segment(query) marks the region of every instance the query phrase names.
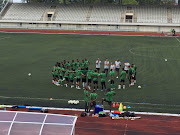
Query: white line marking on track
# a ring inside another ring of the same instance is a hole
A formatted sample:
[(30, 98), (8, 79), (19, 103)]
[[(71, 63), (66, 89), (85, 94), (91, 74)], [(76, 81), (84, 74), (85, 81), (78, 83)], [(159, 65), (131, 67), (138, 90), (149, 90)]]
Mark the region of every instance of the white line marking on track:
[(124, 133), (124, 135), (126, 135), (127, 129), (128, 124), (126, 122)]
[(11, 130), (14, 122), (18, 113), (16, 112), (15, 116), (14, 117), (12, 122), (11, 123), (10, 127), (8, 131), (8, 135), (10, 135)]

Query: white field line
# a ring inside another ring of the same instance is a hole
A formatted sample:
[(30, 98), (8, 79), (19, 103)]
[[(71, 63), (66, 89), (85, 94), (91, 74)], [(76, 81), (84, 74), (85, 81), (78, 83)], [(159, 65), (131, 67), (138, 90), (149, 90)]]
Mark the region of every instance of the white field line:
[[(124, 101), (126, 102), (121, 101), (122, 103), (129, 104), (144, 105), (160, 106), (164, 106), (175, 107), (180, 107), (180, 105), (173, 105), (161, 104), (147, 103), (142, 104), (144, 103), (138, 103), (128, 102)], [(23, 99), (38, 100), (51, 100), (48, 98), (38, 98), (24, 97), (14, 97), (0, 96), (0, 98), (15, 99)], [(53, 100), (58, 101), (66, 101), (70, 100), (70, 99), (53, 99), (52, 102)], [(83, 102), (85, 100), (80, 100), (79, 101)], [(79, 100), (78, 99), (74, 99), (75, 100)], [(73, 99), (72, 98), (71, 100), (73, 100)], [(99, 102), (101, 101), (96, 101)], [(120, 103), (119, 101), (118, 103)]]
[(9, 38), (11, 37), (0, 37), (0, 40)]
[(176, 37), (175, 37), (178, 42), (180, 43), (180, 40)]
[[(151, 47), (139, 47), (137, 48), (133, 48), (129, 49), (129, 52), (132, 54), (137, 56), (150, 58), (163, 59), (163, 60), (166, 58), (162, 58), (154, 56), (150, 56), (138, 54), (132, 51), (136, 49), (140, 49), (153, 48)], [(167, 46), (165, 47), (157, 46), (155, 47), (166, 48), (179, 48), (179, 46)], [(180, 59), (168, 58), (166, 59), (175, 60), (180, 60)], [(180, 40), (176, 38), (179, 42), (180, 42)]]

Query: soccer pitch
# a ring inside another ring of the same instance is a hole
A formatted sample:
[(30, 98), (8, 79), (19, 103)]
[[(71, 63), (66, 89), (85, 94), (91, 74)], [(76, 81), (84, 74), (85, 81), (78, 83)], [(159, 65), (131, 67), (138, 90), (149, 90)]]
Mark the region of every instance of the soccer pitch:
[[(119, 79), (116, 79), (115, 83), (116, 87), (116, 96), (114, 96), (113, 101), (118, 102), (122, 102), (126, 105), (130, 105), (131, 109), (128, 110), (138, 111), (159, 112), (179, 113), (180, 107), (180, 87), (179, 83), (180, 79), (180, 70), (179, 72), (180, 62), (180, 38), (170, 37), (149, 37), (127, 36), (112, 36), (78, 35), (34, 34), (17, 34), (0, 33), (0, 66), (1, 71), (0, 86), (0, 104), (21, 104), (43, 106), (82, 108), (84, 107), (83, 96), (83, 89), (79, 90), (72, 88), (58, 87), (52, 84), (52, 76), (51, 72), (53, 66), (57, 61), (60, 62), (64, 60), (75, 60), (78, 58), (80, 61), (86, 57), (90, 63), (90, 68), (95, 69), (95, 62), (99, 56), (102, 63), (106, 58), (113, 62), (118, 58), (123, 64), (127, 58), (130, 64), (135, 64), (137, 67), (137, 84), (133, 87), (128, 88), (128, 80), (126, 80), (126, 89), (117, 90), (117, 86), (119, 83)], [(71, 99), (80, 100), (80, 104), (76, 105), (68, 105), (67, 101)], [(98, 97), (98, 104), (104, 95), (105, 94), (101, 91), (97, 91)], [(109, 77), (106, 80), (106, 84), (109, 88), (110, 85), (107, 81)], [(140, 89), (136, 88), (139, 84), (143, 87)], [(28, 76), (28, 72), (33, 75)], [(55, 100), (49, 100), (49, 98), (53, 98)], [(169, 60), (166, 63), (165, 59)]]

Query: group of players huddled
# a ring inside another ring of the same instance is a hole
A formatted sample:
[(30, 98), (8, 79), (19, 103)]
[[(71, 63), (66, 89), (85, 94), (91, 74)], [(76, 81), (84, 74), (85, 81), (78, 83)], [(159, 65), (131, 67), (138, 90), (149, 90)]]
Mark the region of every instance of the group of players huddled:
[(81, 89), (80, 86), (80, 82), (82, 79), (82, 86), (84, 90), (86, 83), (87, 83), (89, 89), (91, 89), (91, 84), (93, 81), (93, 85), (94, 89), (98, 90), (98, 80), (99, 76), (100, 78), (102, 89), (106, 89), (106, 78), (109, 74), (110, 79), (108, 81), (111, 85), (111, 90), (115, 89), (115, 85), (114, 82), (115, 78), (119, 78), (120, 76), (120, 84), (118, 85), (118, 89), (121, 89), (122, 86), (124, 90), (125, 88), (125, 81), (127, 77), (129, 82), (129, 87), (134, 85), (135, 82), (136, 84), (136, 71), (137, 67), (133, 64), (129, 65), (131, 64), (126, 60), (126, 61), (123, 66), (122, 70), (120, 74), (119, 73), (121, 66), (121, 62), (117, 59), (114, 64), (112, 61), (110, 64), (107, 58), (104, 62), (104, 70), (100, 73), (101, 66), (101, 62), (99, 58), (97, 59), (96, 64), (96, 68), (95, 70), (89, 69), (90, 62), (89, 62), (86, 57), (81, 63), (78, 58), (76, 61), (72, 60), (72, 62), (64, 60), (64, 61), (60, 63), (58, 62), (55, 64), (52, 70), (53, 80), (51, 82), (57, 86), (63, 86), (68, 87), (69, 81), (72, 89), (74, 86), (74, 80), (76, 77), (76, 89)]

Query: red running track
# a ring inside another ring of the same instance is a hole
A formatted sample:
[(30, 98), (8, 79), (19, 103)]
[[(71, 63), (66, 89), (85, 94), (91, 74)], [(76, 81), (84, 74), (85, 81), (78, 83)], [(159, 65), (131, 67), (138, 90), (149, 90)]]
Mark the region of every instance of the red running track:
[(27, 33), (41, 33), (56, 34), (78, 34), (87, 35), (85, 34), (90, 35), (119, 35), (134, 36), (165, 36), (167, 35), (163, 33), (147, 32), (127, 32), (111, 31), (80, 31), (76, 30), (78, 31), (62, 30), (47, 30), (31, 29), (0, 29), (0, 32), (12, 32)]
[[(180, 135), (180, 117), (167, 116), (147, 115), (138, 115), (136, 116), (141, 116), (141, 119), (131, 120), (117, 119), (119, 120), (113, 120), (109, 117), (100, 118), (90, 117), (92, 116), (86, 117), (80, 117), (81, 111), (61, 110), (49, 110), (49, 113), (58, 114), (73, 115), (78, 116), (77, 122), (75, 128), (75, 134), (78, 135)], [(27, 109), (20, 109), (16, 110), (11, 108), (7, 108), (7, 110), (16, 111), (20, 111), (39, 112), (37, 111), (30, 111)]]

